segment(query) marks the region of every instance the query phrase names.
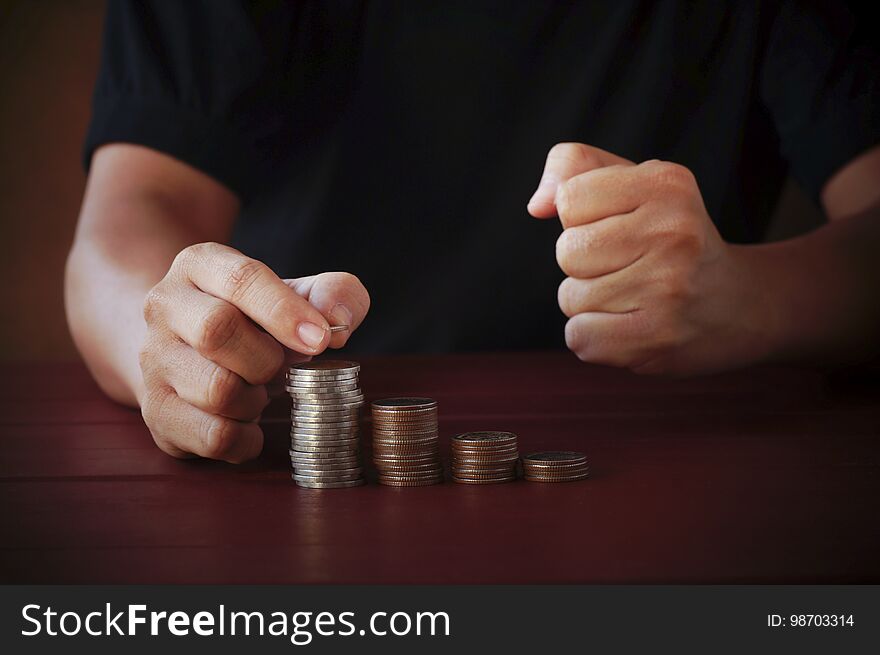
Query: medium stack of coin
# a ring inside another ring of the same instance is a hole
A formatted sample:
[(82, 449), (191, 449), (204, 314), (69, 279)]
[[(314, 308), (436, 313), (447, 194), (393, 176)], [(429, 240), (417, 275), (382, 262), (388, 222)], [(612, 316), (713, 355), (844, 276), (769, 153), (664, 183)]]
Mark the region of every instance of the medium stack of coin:
[(373, 433), (373, 461), (379, 474), (378, 481), (384, 485), (404, 487), (433, 485), (443, 481), (443, 471), (439, 453), (437, 402), (428, 398), (407, 397), (378, 400), (372, 403)]
[(516, 480), (516, 469), (519, 456), (516, 435), (510, 432), (492, 431), (480, 431), (460, 434), (452, 437), (452, 475), (455, 482), (467, 484), (492, 484)]
[(586, 454), (568, 451), (548, 451), (534, 453), (524, 456), (522, 461), (525, 480), (540, 482), (564, 482), (582, 480), (588, 477), (589, 472)]
[(359, 445), (359, 409), (363, 403), (363, 395), (358, 382), (359, 364), (349, 361), (317, 360), (295, 365), (288, 370), (285, 388), (292, 398), (290, 456), (293, 469), (292, 476), (298, 486), (313, 488), (341, 488), (359, 486), (365, 483)]

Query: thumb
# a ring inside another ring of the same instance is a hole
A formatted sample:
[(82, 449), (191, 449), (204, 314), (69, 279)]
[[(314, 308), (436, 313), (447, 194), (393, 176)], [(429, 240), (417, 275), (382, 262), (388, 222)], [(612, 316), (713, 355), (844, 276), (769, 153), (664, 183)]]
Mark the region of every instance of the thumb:
[(626, 159), (595, 147), (579, 143), (559, 143), (552, 147), (548, 154), (542, 176), (537, 189), (526, 206), (530, 214), (537, 218), (551, 218), (557, 215), (555, 199), (557, 190), (560, 185), (576, 175), (607, 166), (633, 163)]

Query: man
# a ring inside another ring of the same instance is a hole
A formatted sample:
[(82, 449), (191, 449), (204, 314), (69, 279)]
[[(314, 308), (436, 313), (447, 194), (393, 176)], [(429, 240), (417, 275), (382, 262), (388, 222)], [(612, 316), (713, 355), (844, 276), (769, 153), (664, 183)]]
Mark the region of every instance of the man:
[[(312, 356), (347, 343), (366, 352), (566, 346), (583, 360), (648, 373), (697, 374), (768, 361), (839, 362), (867, 357), (877, 352), (880, 224), (880, 88), (877, 47), (855, 16), (840, 4), (613, 3), (250, 3), (226, 2), (111, 2), (86, 154), (89, 179), (66, 279), (69, 322), (78, 346), (103, 390), (120, 402), (139, 405), (158, 446), (174, 456), (198, 455), (238, 462), (257, 456), (263, 443), (257, 420), (267, 401), (265, 385), (291, 356)], [(780, 243), (757, 245), (787, 170), (821, 203), (830, 221), (812, 233)], [(349, 325), (351, 331), (329, 335), (333, 324)]]

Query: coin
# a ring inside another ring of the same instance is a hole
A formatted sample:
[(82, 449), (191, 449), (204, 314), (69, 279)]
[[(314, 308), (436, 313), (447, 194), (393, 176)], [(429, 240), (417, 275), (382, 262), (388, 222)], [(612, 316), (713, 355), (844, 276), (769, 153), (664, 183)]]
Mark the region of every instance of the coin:
[(485, 484), (511, 481), (516, 478), (519, 458), (517, 437), (514, 433), (503, 431), (476, 431), (456, 435), (451, 438), (452, 462), (452, 478), (454, 482), (470, 484)]
[(556, 482), (569, 482), (573, 481), (584, 480), (590, 476), (587, 472), (579, 475), (550, 477), (537, 477), (528, 475), (524, 475), (524, 479), (528, 481), (535, 482), (555, 483)]
[(354, 362), (338, 360), (314, 360), (289, 367), (287, 372), (285, 388), (291, 398), (290, 457), (293, 471), (292, 478), (298, 485), (313, 488), (337, 488), (364, 484), (363, 471), (360, 453), (360, 407), (365, 399), (358, 383), (360, 366)]
[(451, 445), (456, 446), (485, 447), (501, 445), (516, 444), (517, 440), (517, 436), (511, 432), (489, 431), (480, 431), (478, 432), (469, 432), (456, 435), (451, 438)]
[(555, 462), (565, 463), (582, 462), (586, 462), (586, 455), (582, 453), (570, 451), (544, 451), (528, 454), (523, 457), (524, 464), (530, 463)]
[(291, 366), (288, 372), (291, 375), (311, 375), (332, 372), (338, 372), (345, 371), (357, 374), (360, 370), (360, 366), (357, 362), (343, 360), (317, 359), (306, 362), (297, 363)]
[(442, 483), (442, 478), (431, 480), (390, 480), (388, 479), (384, 480), (379, 478), (382, 485), (396, 487), (410, 487), (431, 486), (437, 484)]
[(325, 465), (320, 468), (313, 468), (304, 464), (302, 465), (295, 466), (295, 473), (303, 475), (319, 475), (325, 473), (334, 472), (354, 474), (360, 474), (364, 471), (362, 466), (350, 466), (342, 464), (338, 464)]
[(380, 483), (396, 486), (413, 486), (441, 482), (443, 477), (439, 451), (437, 401), (429, 398), (415, 397), (397, 397), (377, 400), (371, 403), (372, 427), (372, 446), (373, 462), (379, 474), (378, 479)]
[(291, 477), (296, 481), (311, 482), (333, 482), (355, 480), (362, 478), (360, 472), (350, 474), (335, 472), (323, 472), (307, 475), (296, 469)]
[(309, 488), (318, 489), (349, 488), (364, 485), (366, 481), (362, 478), (349, 481), (327, 482), (316, 482), (301, 480), (297, 480), (292, 473), (292, 477), (296, 480), (298, 486)]
[(513, 481), (517, 478), (512, 475), (507, 477), (495, 479), (479, 479), (461, 478), (453, 476), (452, 480), (457, 483), (464, 484), (472, 484), (476, 485), (487, 484), (495, 484)]
[(419, 397), (396, 397), (378, 400), (371, 403), (374, 410), (381, 411), (385, 410), (395, 412), (401, 412), (412, 411), (420, 409), (436, 409), (437, 403), (434, 399)]
[(350, 330), (348, 325), (332, 325), (334, 326), (330, 326), (330, 330), (331, 334)]

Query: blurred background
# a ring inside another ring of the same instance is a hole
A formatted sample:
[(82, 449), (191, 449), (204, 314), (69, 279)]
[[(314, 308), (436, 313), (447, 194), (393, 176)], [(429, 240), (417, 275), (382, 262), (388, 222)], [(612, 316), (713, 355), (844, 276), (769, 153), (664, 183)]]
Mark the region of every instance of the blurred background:
[[(79, 154), (89, 117), (91, 94), (98, 64), (104, 0), (0, 0), (0, 241), (3, 245), (0, 275), (0, 361), (21, 360), (41, 361), (77, 359), (77, 354), (67, 330), (63, 304), (63, 272), (66, 255), (71, 243), (85, 182)], [(790, 182), (781, 198), (769, 237), (774, 240), (791, 236), (817, 225), (822, 220), (817, 208)]]

